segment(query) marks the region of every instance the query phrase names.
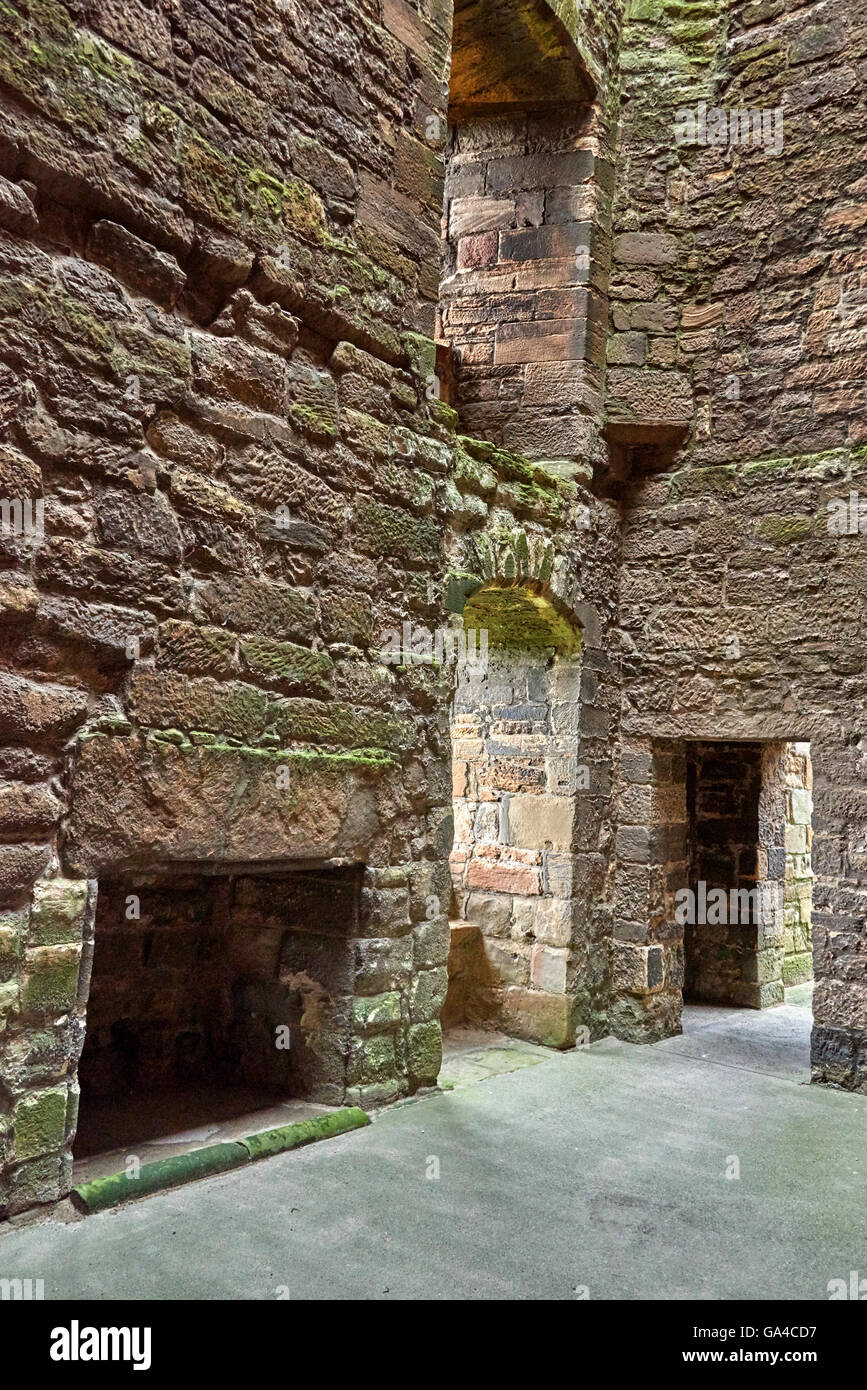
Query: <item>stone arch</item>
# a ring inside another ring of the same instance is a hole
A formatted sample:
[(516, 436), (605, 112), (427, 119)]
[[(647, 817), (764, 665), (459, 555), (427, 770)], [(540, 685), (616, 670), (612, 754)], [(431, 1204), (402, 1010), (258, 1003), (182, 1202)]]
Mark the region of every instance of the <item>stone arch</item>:
[[(452, 45), (450, 116), (453, 120), (469, 113), (497, 114), (513, 109), (541, 109), (592, 99), (595, 88), (575, 39), (579, 24), (571, 0), (455, 0)], [(497, 43), (491, 43), (492, 33), (497, 35)]]
[(557, 634), (556, 625), (561, 622), (582, 634), (582, 640), (596, 648), (601, 640), (601, 621), (597, 607), (579, 598), (581, 584), (575, 557), (560, 551), (549, 533), (518, 528), (489, 528), (476, 533), (453, 552), (453, 568), (447, 573), (444, 600), (447, 613), (463, 617), (468, 602), (483, 588), (519, 591), (525, 603), (532, 603), (541, 617), (549, 609), (553, 611), (541, 620), (552, 625), (553, 640), (549, 645), (559, 647), (570, 642), (565, 633)]
[(573, 0), (455, 0), (446, 172), (443, 269), (437, 337), (443, 342), (439, 370), (467, 433), (572, 474), (588, 457), (594, 401), (600, 393), (606, 319), (604, 266), (608, 256), (599, 239), (608, 175), (599, 167), (593, 109), (598, 83)]
[(514, 575), (495, 565), (491, 576), (467, 586), (461, 613), (466, 642), (457, 668), (452, 713), (454, 844), (450, 862), (453, 888), (450, 987), (443, 1022), (490, 1026), (552, 1046), (571, 1047), (579, 1024), (582, 959), (575, 947), (576, 899), (575, 847), (582, 792), (587, 789), (580, 753), (582, 628), (538, 574)]

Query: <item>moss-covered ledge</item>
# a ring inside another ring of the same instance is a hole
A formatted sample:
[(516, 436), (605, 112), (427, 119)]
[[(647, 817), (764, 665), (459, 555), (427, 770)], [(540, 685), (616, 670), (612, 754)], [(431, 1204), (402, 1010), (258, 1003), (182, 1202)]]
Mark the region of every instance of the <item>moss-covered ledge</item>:
[(163, 736), (134, 733), (124, 737), (98, 736), (83, 741), (74, 757), (71, 778), (71, 809), (67, 824), (65, 859), (71, 865), (87, 866), (86, 876), (180, 862), (232, 863), (285, 862), (295, 859), (365, 861), (380, 830), (380, 786), (399, 777), (399, 761), (386, 750), (373, 748), (339, 751), (272, 749), (168, 740)]

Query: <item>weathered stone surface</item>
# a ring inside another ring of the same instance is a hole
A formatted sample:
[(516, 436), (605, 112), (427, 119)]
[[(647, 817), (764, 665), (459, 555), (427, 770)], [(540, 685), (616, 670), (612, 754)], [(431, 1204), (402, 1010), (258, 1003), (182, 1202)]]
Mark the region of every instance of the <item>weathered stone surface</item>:
[(38, 222), (36, 211), (31, 200), (23, 188), (3, 177), (0, 181), (0, 226), (9, 231), (22, 235), (35, 232)]
[(679, 252), (678, 242), (675, 236), (667, 234), (628, 232), (620, 235), (613, 240), (613, 255), (619, 261), (628, 265), (651, 266), (671, 266), (677, 261)]
[(89, 250), (93, 257), (106, 265), (135, 292), (139, 292), (156, 301), (171, 306), (178, 299), (184, 288), (186, 278), (174, 258), (164, 254), (132, 234), (125, 227), (104, 219), (94, 224), (89, 241)]
[(643, 371), (629, 367), (619, 367), (608, 373), (607, 390), (607, 407), (610, 420), (639, 424), (685, 426), (691, 421), (693, 409), (692, 396), (687, 380), (678, 373), (650, 369)]
[(7, 783), (0, 786), (0, 834), (19, 833), (33, 834), (52, 829), (62, 812), (63, 804), (47, 786), (35, 786), (22, 783)]
[(0, 737), (16, 739), (41, 738), (48, 736), (62, 737), (82, 722), (87, 708), (87, 694), (82, 690), (46, 682), (35, 682), (7, 673), (0, 673)]
[(503, 1015), (508, 1024), (509, 1032), (526, 1040), (557, 1048), (568, 1048), (574, 1044), (573, 1001), (569, 996), (514, 986), (510, 986), (505, 991), (503, 1002)]
[[(658, 3), (422, 5), (240, 5), (48, 2), (0, 12), (0, 432), (0, 744), (1, 1015), (0, 1202), (15, 1212), (65, 1191), (81, 1041), (106, 1088), (132, 1084), (104, 1039), (127, 1006), (166, 1004), (165, 1056), (205, 1044), (182, 1015), (196, 953), (228, 911), (242, 981), (208, 980), (242, 1015), (232, 1047), (258, 1083), (381, 1104), (436, 1080), (450, 915), (454, 990), (445, 1014), (565, 1047), (583, 1030), (648, 1042), (677, 1031), (692, 941), (673, 916), (671, 890), (690, 876), (688, 743), (785, 743), (784, 809), (761, 802), (754, 877), (784, 885), (783, 926), (710, 953), (739, 1005), (769, 1007), (816, 956), (816, 1078), (866, 1090), (863, 718), (864, 299), (861, 16), (830, 0), (819, 21), (746, 0), (692, 14)], [(139, 940), (172, 988), (142, 988), (122, 951), (126, 897), (139, 899)], [(749, 847), (715, 812), (706, 869), (744, 878)], [(486, 632), (485, 670), (459, 671), (442, 638)], [(62, 1075), (70, 1085), (67, 1123), (29, 1123)], [(102, 971), (83, 876), (102, 878)], [(692, 135), (674, 128), (694, 101)], [(383, 653), (394, 632), (410, 651)]]
[(0, 845), (0, 901), (7, 902), (21, 897), (22, 893), (28, 892), (31, 884), (49, 863), (51, 855), (50, 846), (43, 844), (13, 843)]
[(388, 766), (370, 757), (301, 755), (290, 752), (162, 743), (154, 739), (97, 737), (82, 745), (76, 764), (67, 858), (78, 873), (95, 876), (109, 868), (170, 861), (245, 862), (285, 861), (294, 858), (363, 858), (380, 830), (374, 788)]

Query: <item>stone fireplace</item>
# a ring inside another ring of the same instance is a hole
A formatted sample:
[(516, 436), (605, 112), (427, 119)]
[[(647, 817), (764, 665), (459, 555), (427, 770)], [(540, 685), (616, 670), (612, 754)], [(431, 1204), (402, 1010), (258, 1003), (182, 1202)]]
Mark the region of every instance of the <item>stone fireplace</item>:
[(84, 1045), (79, 1065), (81, 1095), (80, 1128), (87, 1130), (88, 1148), (95, 1143), (90, 1112), (143, 1095), (198, 1088), (255, 1089), (274, 1095), (337, 1104), (344, 1100), (350, 1058), (354, 946), (358, 931), (362, 866), (259, 875), (175, 875), (107, 881), (101, 885), (95, 923), (94, 952)]

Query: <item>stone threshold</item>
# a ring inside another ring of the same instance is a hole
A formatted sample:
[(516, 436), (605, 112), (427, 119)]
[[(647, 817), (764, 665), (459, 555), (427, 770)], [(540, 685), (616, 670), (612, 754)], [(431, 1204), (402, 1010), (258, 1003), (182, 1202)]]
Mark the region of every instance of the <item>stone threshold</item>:
[(358, 1107), (349, 1107), (309, 1119), (254, 1133), (234, 1141), (215, 1143), (140, 1166), (133, 1177), (125, 1170), (78, 1183), (69, 1194), (77, 1211), (91, 1214), (158, 1192), (177, 1187), (200, 1178), (232, 1170), (281, 1153), (371, 1124), (370, 1117)]

